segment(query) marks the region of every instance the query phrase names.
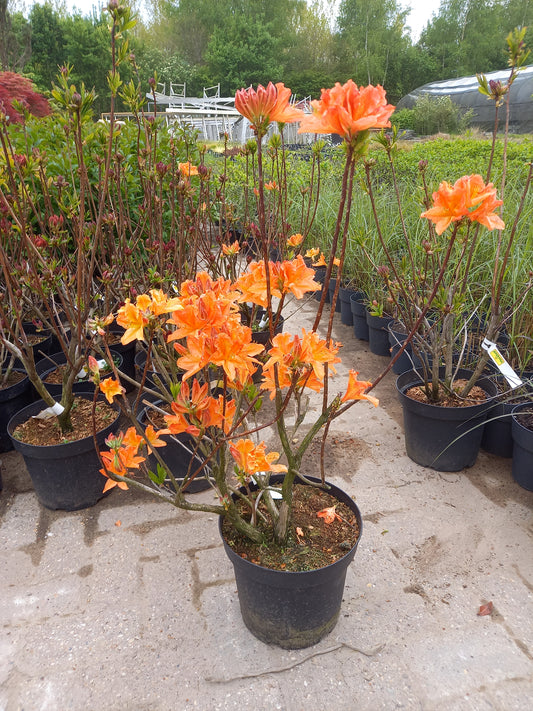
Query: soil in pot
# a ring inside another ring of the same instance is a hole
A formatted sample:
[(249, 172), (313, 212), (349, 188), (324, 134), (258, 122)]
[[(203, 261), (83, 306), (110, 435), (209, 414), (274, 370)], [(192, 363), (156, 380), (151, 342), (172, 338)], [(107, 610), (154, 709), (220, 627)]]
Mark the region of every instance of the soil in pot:
[[(354, 512), (328, 492), (317, 488), (304, 485), (296, 485), (294, 491), (292, 524), (287, 545), (281, 548), (270, 541), (263, 545), (256, 544), (234, 530), (227, 521), (223, 521), (222, 530), (226, 542), (241, 557), (263, 567), (277, 570), (300, 571), (319, 568), (329, 565), (345, 555), (355, 544), (359, 535), (359, 528)], [(333, 506), (340, 519), (335, 518), (333, 522), (327, 524), (324, 518), (316, 516), (318, 512)], [(269, 518), (265, 507), (260, 505), (260, 511)]]

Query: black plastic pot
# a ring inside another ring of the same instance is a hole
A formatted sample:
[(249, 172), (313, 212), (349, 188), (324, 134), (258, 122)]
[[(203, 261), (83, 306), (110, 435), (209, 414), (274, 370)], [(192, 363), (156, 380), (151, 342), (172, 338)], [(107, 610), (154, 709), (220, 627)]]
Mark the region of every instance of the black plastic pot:
[[(484, 422), (492, 406), (490, 402), (464, 407), (444, 407), (415, 400), (405, 394), (410, 387), (421, 384), (420, 376), (415, 371), (409, 371), (402, 374), (397, 378), (396, 385), (403, 411), (404, 421), (405, 443), (407, 455), (416, 463), (440, 471), (459, 471), (474, 464), (478, 454), (483, 433)], [(481, 378), (477, 383), (487, 394), (489, 398), (497, 394), (497, 386), (487, 378)], [(456, 378), (469, 378), (471, 371), (459, 369)]]
[[(396, 374), (400, 374), (407, 371), (420, 368), (422, 365), (420, 358), (413, 354), (410, 342), (392, 367), (392, 371)], [(392, 359), (394, 358), (407, 338), (405, 331), (401, 325), (391, 320), (388, 325), (390, 353)]]
[[(343, 557), (331, 565), (319, 569), (300, 572), (281, 571), (264, 568), (240, 557), (226, 542), (222, 534), (222, 518), (218, 523), (225, 550), (234, 567), (241, 612), (245, 624), (252, 634), (263, 642), (287, 649), (305, 648), (316, 644), (334, 628), (340, 612), (347, 568), (354, 557), (362, 532), (362, 521), (359, 509), (351, 497), (336, 486), (330, 485), (328, 492), (347, 505), (355, 513), (359, 528), (359, 538), (351, 550)], [(284, 476), (271, 477), (271, 483), (281, 482)]]
[[(158, 452), (168, 468), (180, 483), (189, 472), (194, 473), (202, 463), (201, 457), (195, 456), (191, 467), (191, 462), (193, 458), (194, 440), (188, 433), (182, 433), (169, 436), (164, 435), (160, 438), (167, 442), (167, 446), (158, 448)], [(185, 491), (189, 493), (195, 493), (209, 489), (210, 485), (205, 476), (198, 475), (190, 482)], [(146, 407), (137, 414), (137, 419), (143, 427), (150, 422), (150, 408)], [(149, 454), (147, 464), (150, 470), (157, 471), (157, 460), (154, 454)], [(155, 401), (154, 405), (161, 406), (163, 401)], [(173, 487), (170, 478), (166, 482), (168, 486)]]
[[(25, 407), (12, 417), (8, 425), (8, 432), (14, 448), (21, 453), (30, 476), (38, 499), (47, 509), (73, 511), (89, 507), (97, 503), (104, 495), (103, 491), (106, 480), (99, 471), (101, 464), (95, 448), (92, 435), (66, 444), (39, 446), (21, 442), (13, 437), (13, 433), (17, 426), (43, 410), (46, 406), (43, 400), (39, 400)], [(120, 415), (117, 411), (117, 416), (111, 424), (97, 434), (96, 438), (99, 447), (104, 448), (104, 441), (116, 427)], [(80, 394), (78, 396), (92, 400), (93, 394)]]
[(349, 326), (353, 326), (353, 319), (351, 305), (351, 297), (354, 296), (358, 298), (364, 298), (365, 295), (361, 292), (349, 288), (339, 287), (338, 299), (340, 303), (341, 323)]
[(354, 336), (359, 340), (368, 341), (369, 337), (369, 330), (366, 318), (366, 304), (364, 298), (354, 298), (356, 295), (352, 295), (350, 299), (350, 305), (352, 313), (352, 319), (354, 332)]
[(498, 403), (489, 411), (483, 432), (481, 443), (481, 449), (491, 454), (506, 458), (511, 458), (513, 454), (512, 425), (511, 416), (512, 410), (516, 407), (516, 403)]
[[(42, 354), (49, 355), (52, 342), (52, 334), (46, 330), (40, 329), (34, 324), (29, 322), (23, 324), (23, 328), (25, 333), (30, 336), (38, 335), (43, 339), (32, 345), (33, 356), (36, 363), (42, 358)], [(22, 362), (17, 357), (14, 367), (17, 368), (22, 368), (23, 366)]]
[(15, 369), (20, 373), (24, 373), (24, 377), (20, 381), (0, 390), (0, 452), (5, 452), (13, 449), (12, 441), (7, 432), (7, 428), (10, 418), (24, 407), (33, 401), (33, 392), (30, 381), (22, 369)]
[[(135, 365), (136, 345), (137, 341), (134, 340), (127, 344), (114, 343), (111, 348), (111, 352), (119, 353), (122, 359), (122, 363), (119, 370), (134, 380), (136, 374)], [(121, 383), (127, 392), (133, 390), (135, 386), (126, 380), (121, 378)], [(124, 333), (124, 329), (118, 326), (111, 329), (111, 333), (120, 336)]]
[[(314, 279), (317, 282), (323, 285), (324, 283), (326, 271), (326, 267), (322, 266), (320, 267), (314, 267), (315, 274)], [(322, 289), (319, 291), (314, 292), (314, 300), (320, 301), (322, 296), (323, 286)], [(329, 303), (329, 289), (326, 295), (326, 303)]]
[[(49, 383), (45, 381), (46, 377), (58, 367), (64, 365), (67, 361), (66, 355), (62, 352), (48, 356), (37, 363), (36, 368), (36, 372), (41, 378), (47, 390), (54, 398), (58, 399), (61, 397), (63, 388), (62, 383)], [(72, 390), (73, 393), (89, 393), (94, 392), (94, 383), (88, 379), (86, 380), (80, 380), (74, 383)], [(111, 349), (111, 352), (118, 368), (120, 369), (122, 362), (122, 356)], [(113, 374), (109, 372), (109, 376)], [(104, 375), (103, 377), (109, 377)]]
[(513, 445), (512, 474), (513, 478), (520, 486), (529, 491), (533, 491), (533, 431), (524, 425), (521, 421), (521, 415), (526, 411), (533, 414), (533, 402), (519, 404), (512, 410), (512, 435)]
[(390, 349), (388, 325), (392, 319), (390, 316), (373, 316), (367, 309), (366, 316), (369, 332), (369, 346), (370, 350), (373, 354), (388, 357), (390, 356)]
[[(333, 303), (334, 294), (336, 286), (336, 278), (330, 278), (329, 287), (329, 303)], [(341, 309), (340, 299), (338, 297), (335, 306), (335, 312), (340, 313)]]

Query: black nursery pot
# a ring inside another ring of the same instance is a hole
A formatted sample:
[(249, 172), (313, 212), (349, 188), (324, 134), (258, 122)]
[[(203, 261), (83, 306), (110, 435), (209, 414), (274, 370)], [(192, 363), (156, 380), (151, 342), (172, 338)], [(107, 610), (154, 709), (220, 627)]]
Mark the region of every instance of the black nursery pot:
[(354, 335), (358, 340), (369, 341), (369, 330), (366, 318), (366, 305), (364, 296), (357, 298), (357, 294), (353, 294), (350, 298), (350, 305), (352, 313), (352, 318), (354, 333)]
[[(322, 296), (323, 286), (325, 278), (326, 272), (326, 267), (320, 266), (322, 267), (314, 267), (315, 274), (314, 279), (318, 283), (322, 284), (322, 289), (313, 293), (313, 295), (315, 300), (320, 301)], [(326, 298), (325, 302), (329, 304), (329, 289), (326, 294)]]
[[(420, 376), (414, 371), (408, 371), (397, 377), (396, 386), (403, 411), (406, 453), (417, 464), (439, 471), (459, 471), (474, 464), (478, 454), (483, 433), (484, 422), (492, 406), (489, 401), (466, 407), (445, 407), (417, 401), (407, 396), (406, 392), (410, 387), (421, 384)], [(497, 395), (497, 386), (487, 378), (482, 378), (476, 383), (491, 397)], [(469, 378), (471, 371), (459, 369), (456, 378)], [(442, 369), (441, 376), (445, 375)]]
[[(191, 465), (193, 458), (194, 440), (187, 432), (176, 435), (162, 437), (168, 444), (164, 447), (158, 448), (158, 452), (168, 468), (178, 482), (182, 482), (189, 470), (193, 473), (202, 464), (202, 460), (196, 455)], [(187, 493), (196, 493), (209, 489), (210, 485), (205, 476), (197, 475), (186, 488)], [(143, 427), (149, 422), (150, 408), (146, 407), (138, 414), (137, 419)], [(157, 458), (151, 453), (148, 457), (148, 467), (154, 472), (157, 468)], [(153, 405), (162, 406), (163, 401), (155, 401)], [(166, 484), (173, 486), (170, 478)]]
[(366, 316), (369, 332), (369, 346), (370, 350), (373, 354), (386, 357), (390, 356), (390, 349), (388, 325), (392, 320), (390, 316), (373, 316), (367, 309)]
[(20, 410), (33, 401), (33, 392), (30, 381), (23, 370), (19, 369), (15, 369), (19, 373), (24, 374), (24, 377), (16, 383), (0, 390), (0, 452), (5, 452), (13, 449), (13, 445), (7, 431), (7, 427), (10, 419)]
[[(135, 366), (136, 344), (136, 340), (134, 340), (129, 343), (123, 345), (121, 342), (115, 343), (111, 346), (111, 351), (120, 354), (122, 361), (120, 368), (123, 373), (133, 379), (135, 379), (136, 373)], [(127, 392), (133, 390), (135, 386), (126, 380), (121, 378), (121, 383)], [(124, 329), (120, 327), (113, 327), (110, 332), (118, 336), (122, 336), (124, 332)]]
[[(37, 498), (45, 507), (54, 510), (74, 511), (92, 506), (105, 496), (103, 492), (106, 480), (99, 471), (101, 466), (92, 435), (69, 443), (45, 446), (34, 445), (22, 442), (13, 437), (13, 433), (17, 426), (47, 407), (43, 400), (38, 400), (19, 411), (8, 423), (8, 432), (14, 448), (21, 453), (34, 487)], [(96, 437), (98, 448), (103, 448), (105, 439), (113, 432), (120, 416), (118, 410), (115, 418), (106, 428), (97, 433)], [(80, 394), (78, 396), (92, 400), (93, 394)]]
[[(329, 299), (330, 303), (333, 303), (334, 294), (336, 286), (336, 278), (330, 278), (329, 287)], [(335, 306), (335, 312), (341, 313), (341, 303), (338, 297)]]
[[(29, 336), (39, 336), (42, 340), (32, 345), (33, 356), (36, 363), (42, 358), (42, 354), (49, 355), (53, 340), (52, 334), (48, 331), (39, 328), (31, 322), (25, 322), (23, 325), (24, 332)], [(17, 358), (15, 361), (15, 368), (22, 368), (23, 366), (22, 362)]]
[(514, 480), (523, 488), (533, 492), (533, 430), (525, 426), (521, 420), (525, 412), (530, 413), (533, 420), (533, 402), (518, 404), (512, 411), (512, 438), (513, 442), (512, 475)]
[(340, 303), (341, 323), (349, 326), (353, 326), (353, 319), (351, 305), (351, 297), (353, 296), (360, 299), (364, 298), (365, 295), (361, 292), (349, 288), (339, 287), (338, 299)]
[[(226, 553), (233, 565), (243, 621), (252, 634), (261, 641), (287, 649), (305, 648), (316, 644), (334, 628), (339, 617), (348, 565), (353, 560), (362, 532), (362, 521), (360, 511), (351, 497), (336, 486), (330, 485), (328, 492), (347, 505), (354, 512), (359, 528), (358, 541), (346, 555), (332, 564), (318, 569), (299, 572), (273, 570), (262, 567), (242, 558), (226, 543), (222, 531), (222, 517), (219, 521), (219, 529)], [(281, 483), (283, 475), (271, 476), (271, 483)], [(320, 480), (310, 478), (314, 483)]]
[[(410, 342), (392, 367), (392, 371), (396, 374), (401, 374), (407, 371), (417, 369), (421, 367), (422, 363), (419, 357), (413, 354)], [(402, 346), (406, 339), (407, 335), (404, 329), (397, 322), (391, 321), (388, 325), (390, 353), (392, 359), (394, 358)]]

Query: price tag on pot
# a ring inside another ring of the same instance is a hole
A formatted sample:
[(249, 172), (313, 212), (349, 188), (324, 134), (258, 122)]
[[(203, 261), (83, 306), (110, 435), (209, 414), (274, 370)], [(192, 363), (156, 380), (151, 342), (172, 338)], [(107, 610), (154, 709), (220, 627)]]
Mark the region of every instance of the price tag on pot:
[(481, 345), (488, 353), (492, 361), (498, 368), (513, 389), (523, 384), (523, 382), (499, 351), (496, 344), (485, 338)]

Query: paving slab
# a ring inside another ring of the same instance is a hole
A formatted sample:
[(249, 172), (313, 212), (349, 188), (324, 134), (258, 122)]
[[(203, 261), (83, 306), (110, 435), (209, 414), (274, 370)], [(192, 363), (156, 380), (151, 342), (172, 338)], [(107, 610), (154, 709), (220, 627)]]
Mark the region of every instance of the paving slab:
[[(114, 491), (91, 509), (72, 513), (47, 511), (38, 503), (22, 460), (16, 452), (1, 454), (4, 485), (0, 498), (0, 707), (1, 711), (175, 711), (202, 710), (307, 711), (314, 709), (342, 711), (526, 711), (533, 706), (533, 495), (512, 482), (510, 461), (481, 453), (474, 467), (458, 473), (440, 473), (414, 465), (404, 452), (402, 419), (391, 373), (377, 388), (380, 408), (359, 404), (334, 422), (326, 452), (329, 479), (355, 497), (363, 516), (364, 530), (355, 559), (348, 570), (341, 616), (333, 632), (312, 649), (290, 651), (268, 646), (255, 639), (242, 624), (232, 568), (223, 551), (215, 517), (179, 511), (139, 493)], [(340, 390), (349, 367), (369, 379), (380, 373), (388, 359), (374, 356), (335, 315), (334, 338), (344, 343), (338, 381)], [(318, 444), (312, 446), (303, 465), (308, 475), (318, 474)], [(310, 323), (317, 302), (310, 302), (297, 314), (296, 327)], [(480, 605), (493, 602), (492, 615), (477, 616)], [(194, 496), (209, 501), (210, 491)]]

